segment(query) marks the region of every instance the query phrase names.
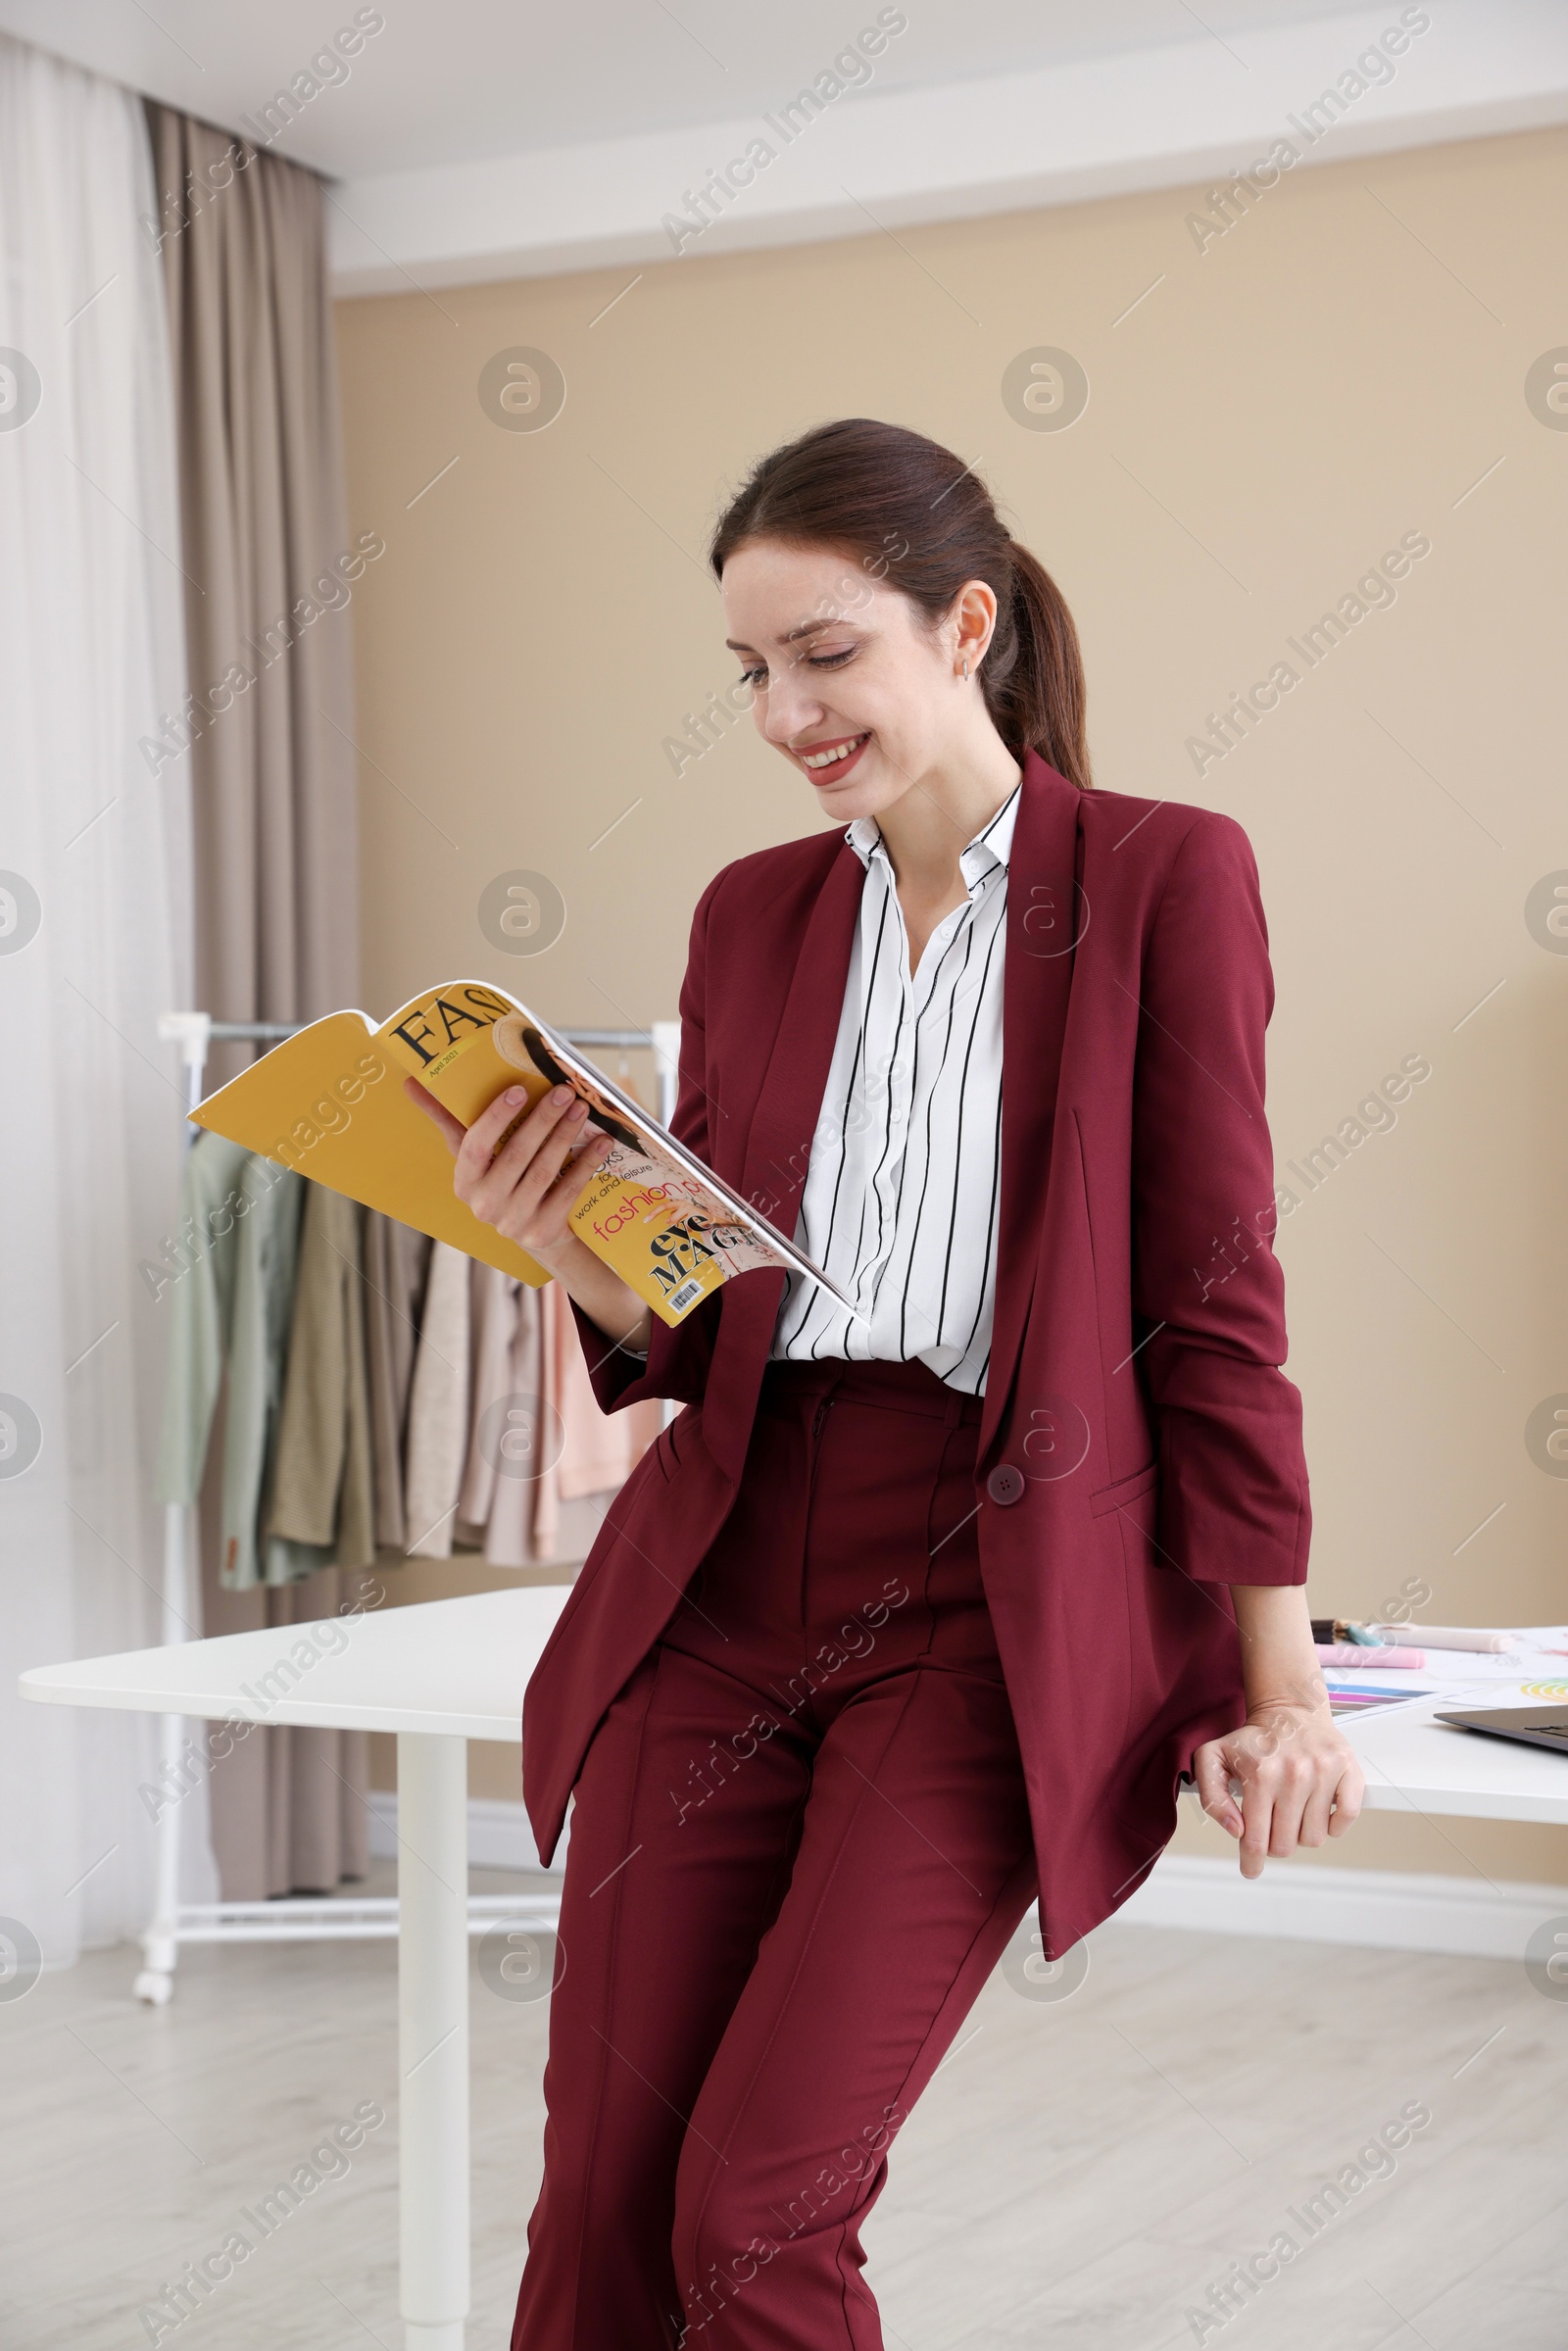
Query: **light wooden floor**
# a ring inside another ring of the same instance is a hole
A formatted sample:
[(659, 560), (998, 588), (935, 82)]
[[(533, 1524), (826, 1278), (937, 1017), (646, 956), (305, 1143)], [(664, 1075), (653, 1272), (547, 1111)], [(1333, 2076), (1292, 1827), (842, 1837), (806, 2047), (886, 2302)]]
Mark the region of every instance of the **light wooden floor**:
[[(1512, 1966), (1112, 1925), (1094, 1936), (1089, 1981), (1056, 2004), (1022, 1997), (999, 1970), (896, 2146), (887, 2191), (865, 2233), (890, 2351), (1161, 2351), (1199, 2339), (1185, 2314), (1237, 2260), (1254, 2252), (1408, 2100), (1425, 2100), (1431, 2126), (1239, 2314), (1201, 2339), (1248, 2351), (1561, 2350), (1568, 2341), (1568, 2003), (1547, 2000)], [(98, 1954), (0, 2009), (6, 2128), (0, 2145), (0, 2226), (8, 2242), (0, 2303), (4, 2351), (124, 2351), (148, 2339), (136, 2312), (367, 2098), (388, 2112), (342, 2179), (324, 2183), (170, 2340), (228, 2351), (403, 2351), (396, 2306), (395, 1952), (389, 1943), (188, 1949), (172, 2005), (151, 2012), (130, 2000), (131, 1950)], [(538, 2169), (545, 2007), (498, 2000), (474, 1982), (474, 2351), (505, 2351)], [(475, 1886), (503, 1890), (523, 1881), (476, 1872)]]

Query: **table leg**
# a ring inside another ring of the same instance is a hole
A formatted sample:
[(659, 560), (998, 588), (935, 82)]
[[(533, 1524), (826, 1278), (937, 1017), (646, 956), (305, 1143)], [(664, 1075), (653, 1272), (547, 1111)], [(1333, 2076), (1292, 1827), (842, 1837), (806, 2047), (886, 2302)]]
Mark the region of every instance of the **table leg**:
[[(194, 1726), (182, 1715), (167, 1715), (160, 1720), (160, 1777), (165, 1800), (157, 1824), (155, 1914), (142, 1935), (143, 1964), (133, 1983), (134, 1995), (155, 2004), (167, 2004), (172, 1996), (178, 1954), (182, 1799), (188, 1784), (182, 1780)], [(192, 1596), (192, 1504), (169, 1503), (165, 1509), (162, 1644), (170, 1646), (200, 1638), (200, 1602)]]
[(463, 2351), (470, 2296), (468, 1945), (467, 1905), (466, 1741), (461, 1737), (398, 1734), (400, 2161), (401, 2307), (407, 2351)]

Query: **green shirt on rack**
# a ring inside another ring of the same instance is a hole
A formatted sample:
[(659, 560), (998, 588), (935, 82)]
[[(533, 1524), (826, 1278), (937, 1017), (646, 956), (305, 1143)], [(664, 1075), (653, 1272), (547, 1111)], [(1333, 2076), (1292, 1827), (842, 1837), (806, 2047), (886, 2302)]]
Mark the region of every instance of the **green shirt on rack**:
[(180, 1199), (180, 1240), (172, 1253), (177, 1268), (159, 1299), (171, 1316), (158, 1492), (165, 1502), (193, 1503), (200, 1494), (216, 1403), (228, 1365), (222, 1471), (220, 1582), (230, 1590), (294, 1581), (325, 1562), (331, 1552), (274, 1538), (269, 1543), (265, 1578), (259, 1564), (258, 1526), (274, 1444), (291, 1317), (304, 1180), (211, 1132), (202, 1132), (186, 1153)]

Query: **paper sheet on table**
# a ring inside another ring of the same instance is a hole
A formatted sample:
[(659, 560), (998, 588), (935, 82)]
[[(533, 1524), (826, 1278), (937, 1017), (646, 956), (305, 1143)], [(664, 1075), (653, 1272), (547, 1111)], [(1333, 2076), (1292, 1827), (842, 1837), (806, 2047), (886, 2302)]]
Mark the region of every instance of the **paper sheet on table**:
[[(1440, 1697), (1446, 1705), (1529, 1705), (1568, 1699), (1568, 1626), (1518, 1627), (1519, 1645), (1505, 1653), (1427, 1650), (1425, 1670), (1407, 1674), (1392, 1669), (1358, 1668), (1325, 1672), (1332, 1709), (1348, 1718)], [(1358, 1690), (1369, 1692), (1373, 1690), (1396, 1690), (1397, 1696), (1358, 1704), (1335, 1704), (1342, 1690), (1348, 1700)], [(1401, 1629), (1407, 1645), (1420, 1646), (1420, 1627), (1414, 1624)]]

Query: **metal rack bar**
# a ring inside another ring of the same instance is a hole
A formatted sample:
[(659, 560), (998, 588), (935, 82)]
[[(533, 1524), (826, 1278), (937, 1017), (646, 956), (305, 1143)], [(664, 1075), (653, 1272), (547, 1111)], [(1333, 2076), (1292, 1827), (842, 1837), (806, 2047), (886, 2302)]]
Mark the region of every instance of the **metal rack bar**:
[[(187, 1109), (195, 1109), (200, 1100), (201, 1079), (210, 1043), (248, 1042), (277, 1043), (299, 1032), (307, 1023), (220, 1022), (200, 1011), (163, 1014), (158, 1024), (161, 1038), (179, 1043), (187, 1077)], [(648, 1030), (601, 1028), (563, 1029), (561, 1033), (570, 1043), (586, 1050), (649, 1051), (655, 1055), (659, 1090), (658, 1117), (667, 1126), (673, 1115), (678, 1086), (679, 1021), (655, 1021)]]

